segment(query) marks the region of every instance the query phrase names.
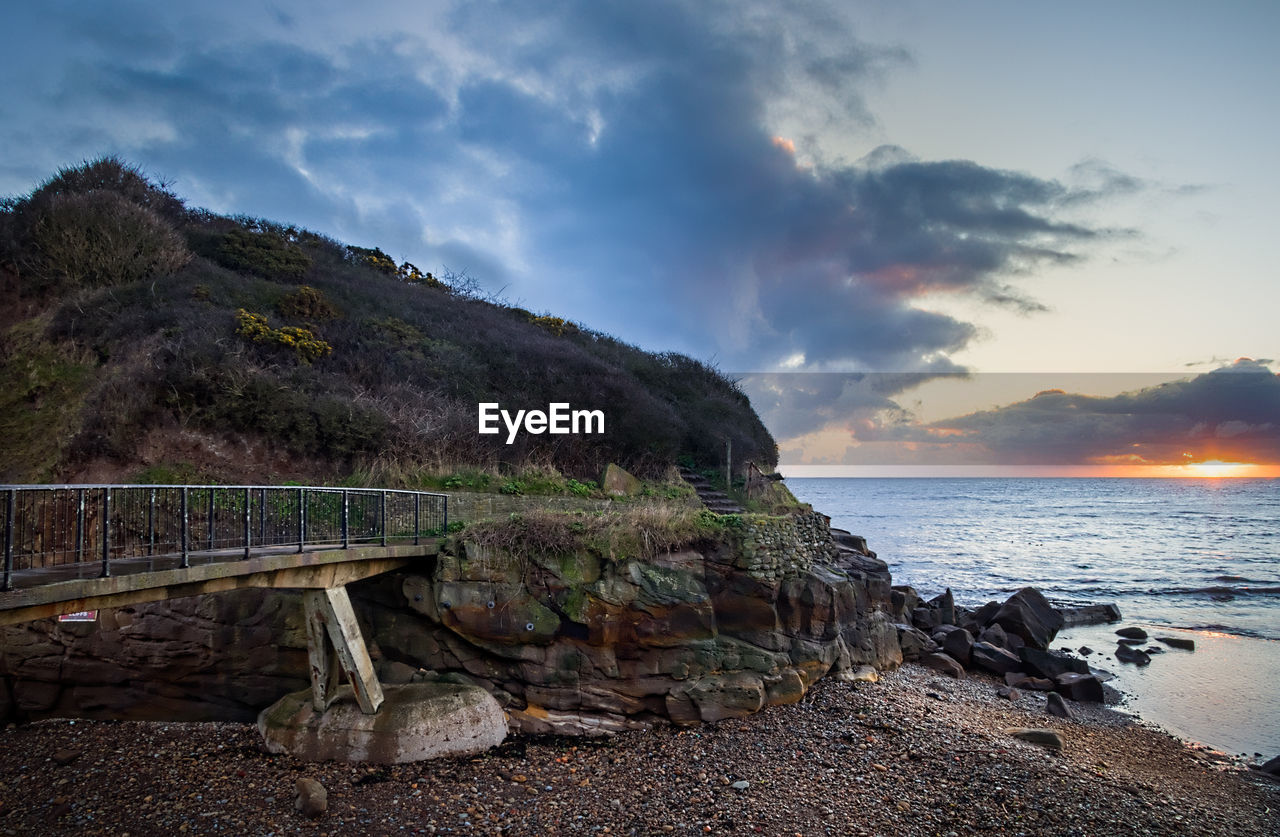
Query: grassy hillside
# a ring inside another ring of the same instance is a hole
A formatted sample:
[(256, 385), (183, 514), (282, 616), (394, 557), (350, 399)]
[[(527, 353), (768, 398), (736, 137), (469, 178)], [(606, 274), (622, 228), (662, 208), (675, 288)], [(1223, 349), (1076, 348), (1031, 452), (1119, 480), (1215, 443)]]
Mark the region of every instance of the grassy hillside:
[[(719, 463), (727, 435), (738, 459), (774, 466), (776, 445), (736, 386), (716, 370), (682, 355), (647, 353), (581, 325), (480, 298), (466, 282), (445, 282), (409, 264), (398, 265), (380, 250), (352, 247), (292, 226), (187, 208), (173, 193), (117, 159), (107, 158), (61, 171), (27, 195), (6, 200), (0, 208), (0, 329), (0, 467), (5, 481), (94, 480), (311, 480), (422, 484), (426, 476), (469, 468), (509, 471), (538, 467), (589, 480), (610, 460), (644, 475), (657, 475), (679, 459), (706, 467)], [(514, 445), (477, 432), (477, 402), (496, 401), (508, 409), (543, 408), (552, 400), (606, 412), (605, 435), (521, 435)]]

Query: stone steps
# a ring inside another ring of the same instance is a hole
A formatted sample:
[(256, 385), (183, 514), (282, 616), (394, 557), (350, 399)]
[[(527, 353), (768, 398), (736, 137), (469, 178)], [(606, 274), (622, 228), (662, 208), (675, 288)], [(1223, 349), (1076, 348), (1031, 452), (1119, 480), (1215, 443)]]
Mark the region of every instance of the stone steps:
[(684, 468), (680, 468), (679, 472), (682, 479), (694, 489), (703, 505), (709, 510), (718, 514), (740, 514), (745, 510), (734, 501), (724, 492), (714, 489), (708, 480), (697, 472)]

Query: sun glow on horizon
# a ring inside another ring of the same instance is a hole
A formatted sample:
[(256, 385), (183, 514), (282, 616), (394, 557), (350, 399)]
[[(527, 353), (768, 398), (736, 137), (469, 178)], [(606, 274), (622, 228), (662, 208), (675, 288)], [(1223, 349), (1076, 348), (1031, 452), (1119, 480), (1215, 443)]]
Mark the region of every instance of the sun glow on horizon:
[(1258, 466), (1249, 463), (1227, 462), (1219, 460), (1211, 460), (1202, 462), (1193, 462), (1177, 467), (1186, 470), (1190, 476), (1205, 478), (1223, 478), (1249, 476)]

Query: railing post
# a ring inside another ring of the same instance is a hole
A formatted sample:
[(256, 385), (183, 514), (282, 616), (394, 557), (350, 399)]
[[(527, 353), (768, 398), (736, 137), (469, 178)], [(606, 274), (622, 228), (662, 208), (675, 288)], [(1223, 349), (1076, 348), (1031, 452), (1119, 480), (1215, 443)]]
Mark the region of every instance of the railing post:
[(85, 489), (77, 489), (77, 511), (76, 534), (76, 562), (80, 563), (84, 561), (85, 542), (86, 504)]
[(387, 533), (388, 535), (387, 516), (388, 494), (385, 490), (381, 492), (380, 499), (381, 544), (384, 548), (388, 543)]
[(180, 511), (181, 518), (180, 525), (180, 542), (181, 556), (180, 567), (184, 569), (190, 567), (189, 556), (189, 539), (190, 531), (189, 508), (189, 487), (183, 486), (181, 490)]
[(306, 539), (306, 488), (300, 488), (298, 493), (299, 499), (299, 533), (298, 552), (303, 552)]
[(421, 503), (421, 493), (415, 491), (414, 496), (414, 545), (420, 545), (420, 540)]
[(102, 537), (102, 577), (110, 577), (110, 524), (111, 488), (106, 486), (103, 490), (103, 514)]
[(349, 549), (349, 491), (345, 489), (341, 492), (342, 502), (341, 539), (342, 549)]
[(244, 510), (243, 521), (244, 549), (244, 558), (249, 560), (251, 553), (251, 506), (250, 502), (251, 494), (251, 490), (246, 487), (243, 491)]
[(208, 518), (207, 548), (210, 552), (214, 549), (215, 537), (215, 488), (208, 487), (209, 497), (207, 506)]
[(14, 519), (16, 508), (16, 492), (13, 488), (6, 491), (6, 511), (4, 553), (3, 583), (2, 589), (6, 591), (12, 589), (13, 554)]
[(148, 527), (148, 549), (147, 553), (149, 557), (154, 554), (155, 538), (155, 527), (156, 491), (153, 487), (150, 492), (147, 523)]

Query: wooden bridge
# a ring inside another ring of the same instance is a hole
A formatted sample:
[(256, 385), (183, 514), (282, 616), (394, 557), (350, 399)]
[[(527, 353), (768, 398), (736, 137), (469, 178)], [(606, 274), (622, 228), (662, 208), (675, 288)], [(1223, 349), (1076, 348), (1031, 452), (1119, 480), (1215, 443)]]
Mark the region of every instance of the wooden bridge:
[(382, 703), (382, 693), (344, 585), (403, 567), (435, 554), (448, 528), (447, 496), (425, 492), (292, 486), (0, 485), (4, 539), (3, 581), (0, 585), (0, 626), (65, 614), (251, 587), (294, 588), (303, 590), (313, 689), (313, 704), (322, 712), (333, 696), (339, 673), (345, 674), (363, 711), (372, 715)]

